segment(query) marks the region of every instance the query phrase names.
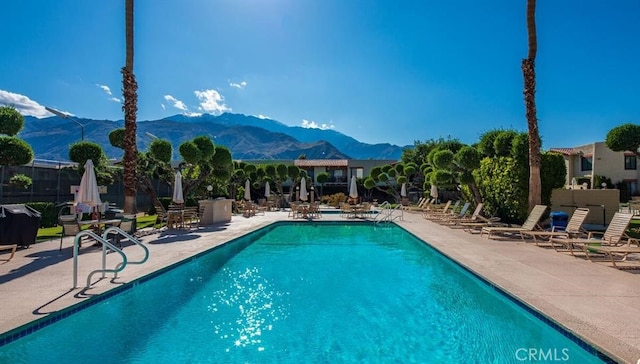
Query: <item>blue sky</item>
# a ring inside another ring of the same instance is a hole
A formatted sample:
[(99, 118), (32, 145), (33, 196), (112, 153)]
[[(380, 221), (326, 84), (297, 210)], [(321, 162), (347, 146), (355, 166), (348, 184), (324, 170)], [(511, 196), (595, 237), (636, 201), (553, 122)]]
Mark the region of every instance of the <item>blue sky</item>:
[[(377, 0), (137, 0), (135, 4), (135, 72), (139, 86), (138, 120), (153, 120), (180, 113), (190, 114), (231, 112), (272, 118), (289, 125), (332, 128), (367, 143), (389, 142), (400, 145), (448, 136), (473, 144), (484, 131), (505, 127), (526, 131), (520, 63), (527, 53), (525, 14), (526, 0), (381, 1)], [(539, 0), (537, 11), (538, 44), (537, 69), (537, 100), (539, 124), (544, 148), (574, 146), (603, 140), (610, 129), (626, 122), (640, 123), (640, 45), (640, 1), (563, 0), (559, 1)], [(44, 105), (84, 118), (122, 120), (121, 68), (124, 64), (124, 0), (22, 0), (5, 2), (2, 6), (0, 69), (0, 104), (13, 104), (26, 115), (49, 116)]]

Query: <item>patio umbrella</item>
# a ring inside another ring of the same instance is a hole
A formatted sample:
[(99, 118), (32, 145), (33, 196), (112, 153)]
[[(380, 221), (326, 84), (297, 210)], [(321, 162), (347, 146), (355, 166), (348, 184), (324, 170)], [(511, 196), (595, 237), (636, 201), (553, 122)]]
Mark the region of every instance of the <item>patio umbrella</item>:
[(430, 193), (431, 197), (435, 198), (437, 202), (438, 194), (438, 189), (436, 185), (434, 183), (431, 187), (431, 189)]
[(182, 177), (180, 172), (178, 171), (175, 175), (174, 181), (172, 201), (177, 204), (183, 204), (184, 202), (182, 183)]
[(265, 184), (265, 192), (264, 194), (265, 198), (271, 197), (270, 196), (270, 186), (268, 180)]
[(403, 183), (401, 189), (401, 194), (400, 192), (401, 197), (406, 197), (407, 193), (406, 195), (406, 183)]
[(351, 181), (349, 195), (350, 198), (356, 199), (358, 198), (358, 194), (356, 181), (356, 177), (354, 176), (352, 176)]
[(300, 195), (300, 200), (305, 201), (307, 201), (307, 197), (306, 182), (304, 177), (301, 178)]
[(248, 178), (245, 183), (244, 199), (248, 201), (252, 200), (251, 199), (250, 186), (250, 182)]
[(75, 204), (84, 204), (93, 207), (100, 205), (102, 203), (100, 197), (93, 162), (89, 159), (85, 164), (84, 171), (76, 197)]

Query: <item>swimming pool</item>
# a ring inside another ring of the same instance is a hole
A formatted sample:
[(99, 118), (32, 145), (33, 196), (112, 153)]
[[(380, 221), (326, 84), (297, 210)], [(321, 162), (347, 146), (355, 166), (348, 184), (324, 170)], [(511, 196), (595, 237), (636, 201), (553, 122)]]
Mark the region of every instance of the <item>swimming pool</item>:
[(583, 363), (600, 362), (596, 357), (525, 309), (395, 225), (381, 228), (361, 223), (279, 223), (257, 231), (167, 271), (22, 338), (0, 347), (0, 362), (40, 363), (44, 361), (59, 363), (95, 362), (122, 363), (145, 363), (210, 362), (214, 363), (401, 362), (489, 362), (556, 361)]

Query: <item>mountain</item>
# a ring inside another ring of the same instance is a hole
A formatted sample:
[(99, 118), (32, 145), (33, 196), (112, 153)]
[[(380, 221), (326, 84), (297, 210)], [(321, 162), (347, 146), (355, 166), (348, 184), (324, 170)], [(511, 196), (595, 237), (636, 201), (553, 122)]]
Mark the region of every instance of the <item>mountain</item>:
[[(336, 131), (286, 126), (278, 121), (237, 114), (226, 113), (219, 116), (206, 114), (195, 117), (176, 115), (158, 120), (137, 122), (138, 148), (143, 151), (155, 137), (171, 141), (177, 158), (177, 148), (183, 142), (200, 135), (210, 136), (216, 145), (221, 145), (230, 149), (234, 159), (295, 159), (303, 154), (310, 159), (399, 159), (403, 148), (388, 144), (365, 144)], [(98, 120), (75, 118), (83, 127), (71, 120), (54, 117), (40, 119), (26, 116), (24, 130), (18, 135), (31, 145), (38, 159), (68, 160), (68, 149), (70, 144), (80, 141), (83, 129), (86, 140), (100, 144), (109, 158), (121, 158), (122, 151), (109, 145), (108, 135), (111, 130), (125, 126), (123, 121)]]

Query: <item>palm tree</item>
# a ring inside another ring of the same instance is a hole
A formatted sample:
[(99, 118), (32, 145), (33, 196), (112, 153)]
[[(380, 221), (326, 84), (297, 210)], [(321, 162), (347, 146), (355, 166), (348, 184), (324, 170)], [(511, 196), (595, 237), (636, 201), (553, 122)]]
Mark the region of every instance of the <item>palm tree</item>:
[(535, 100), (535, 89), (536, 85), (535, 74), (535, 61), (537, 50), (537, 42), (535, 18), (535, 10), (536, 0), (527, 0), (527, 10), (526, 15), (527, 21), (528, 43), (528, 57), (522, 60), (522, 68), (524, 80), (524, 98), (526, 109), (526, 115), (528, 127), (529, 157), (529, 191), (528, 202), (529, 212), (536, 205), (541, 203), (541, 183), (540, 170), (541, 164), (540, 141)]
[(137, 83), (133, 72), (134, 50), (134, 37), (133, 33), (134, 25), (134, 0), (125, 0), (126, 53), (126, 62), (121, 71), (123, 76), (123, 106), (125, 125), (125, 131), (123, 147), (124, 151), (124, 204), (123, 208), (125, 213), (136, 213), (136, 172), (137, 152), (136, 139), (137, 95)]

